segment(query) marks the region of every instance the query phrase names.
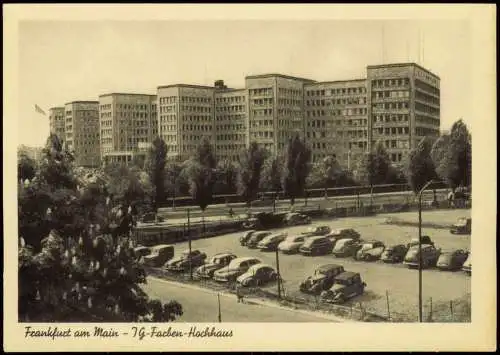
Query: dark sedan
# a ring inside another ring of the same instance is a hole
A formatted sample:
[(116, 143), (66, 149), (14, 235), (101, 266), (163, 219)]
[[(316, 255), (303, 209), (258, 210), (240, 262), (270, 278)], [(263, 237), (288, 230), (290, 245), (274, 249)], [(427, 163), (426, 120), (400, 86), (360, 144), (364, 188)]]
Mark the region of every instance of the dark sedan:
[(439, 257), (436, 265), (438, 269), (443, 270), (460, 270), (467, 259), (469, 254), (467, 251), (460, 249), (457, 250), (445, 251), (441, 253)]

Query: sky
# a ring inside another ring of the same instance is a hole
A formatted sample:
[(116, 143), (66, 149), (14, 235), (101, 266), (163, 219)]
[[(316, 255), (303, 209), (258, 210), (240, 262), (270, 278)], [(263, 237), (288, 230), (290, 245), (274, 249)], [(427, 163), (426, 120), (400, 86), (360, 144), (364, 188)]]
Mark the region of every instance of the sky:
[[(471, 42), (469, 25), (466, 20), (452, 19), (447, 20), (319, 20), (271, 21), (267, 20), (167, 21), (52, 21), (30, 20), (20, 22), (18, 36), (19, 114), (18, 127), (30, 127), (29, 130), (18, 129), (18, 143), (34, 146), (43, 145), (49, 133), (48, 109), (75, 100), (98, 100), (99, 95), (111, 92), (131, 92), (156, 94), (156, 86), (179, 83), (212, 85), (215, 80), (222, 79), (230, 87), (243, 87), (246, 74), (280, 73), (324, 81), (365, 78), (367, 65), (403, 62), (416, 62), (441, 77), (441, 130), (448, 130), (456, 119), (462, 118), (469, 126), (473, 119), (470, 101), (471, 91)], [(47, 112), (47, 116), (36, 113), (34, 108), (35, 103)]]

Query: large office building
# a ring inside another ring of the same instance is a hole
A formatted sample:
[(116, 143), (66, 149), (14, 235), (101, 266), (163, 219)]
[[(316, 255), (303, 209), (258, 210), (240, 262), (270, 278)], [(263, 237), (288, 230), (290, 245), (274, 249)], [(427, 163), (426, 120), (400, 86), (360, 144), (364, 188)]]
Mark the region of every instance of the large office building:
[(153, 140), (158, 134), (158, 128), (156, 99), (156, 95), (140, 94), (116, 93), (99, 95), (100, 150), (99, 152), (102, 162), (117, 162), (128, 163), (136, 156), (145, 156)]
[(54, 107), (49, 109), (49, 117), (50, 133), (56, 134), (61, 140), (65, 141), (65, 107)]
[(87, 167), (96, 167), (100, 165), (99, 112), (99, 101), (74, 101), (69, 103), (65, 104), (65, 129), (66, 145), (68, 149), (74, 153), (76, 165)]

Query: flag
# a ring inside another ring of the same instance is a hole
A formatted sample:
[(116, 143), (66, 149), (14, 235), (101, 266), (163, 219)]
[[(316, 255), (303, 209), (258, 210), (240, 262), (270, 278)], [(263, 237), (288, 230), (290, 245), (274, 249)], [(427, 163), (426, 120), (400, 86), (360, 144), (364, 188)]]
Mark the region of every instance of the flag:
[(35, 111), (38, 113), (42, 113), (40, 114), (46, 115), (46, 114), (39, 106), (35, 104)]

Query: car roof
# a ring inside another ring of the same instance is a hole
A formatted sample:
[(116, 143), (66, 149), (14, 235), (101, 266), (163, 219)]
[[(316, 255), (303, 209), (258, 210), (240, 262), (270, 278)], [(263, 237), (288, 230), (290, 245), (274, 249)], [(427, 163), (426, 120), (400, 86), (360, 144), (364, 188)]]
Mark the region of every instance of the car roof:
[(233, 253), (229, 252), (219, 252), (221, 253), (217, 253), (213, 255), (212, 254), (212, 258), (217, 257), (227, 256), (234, 255)]
[(326, 264), (319, 266), (316, 270), (322, 271), (326, 271), (332, 269), (334, 269), (342, 267), (342, 265), (334, 264)]
[(261, 260), (255, 257), (239, 257), (234, 259), (231, 262), (237, 263), (255, 259), (257, 260)]
[(342, 280), (346, 280), (351, 278), (357, 275), (359, 275), (359, 273), (348, 271), (346, 271), (336, 276), (336, 279)]
[(251, 271), (249, 270), (254, 270), (262, 268), (270, 268), (274, 269), (271, 265), (260, 263), (258, 264), (253, 265), (247, 270)]

